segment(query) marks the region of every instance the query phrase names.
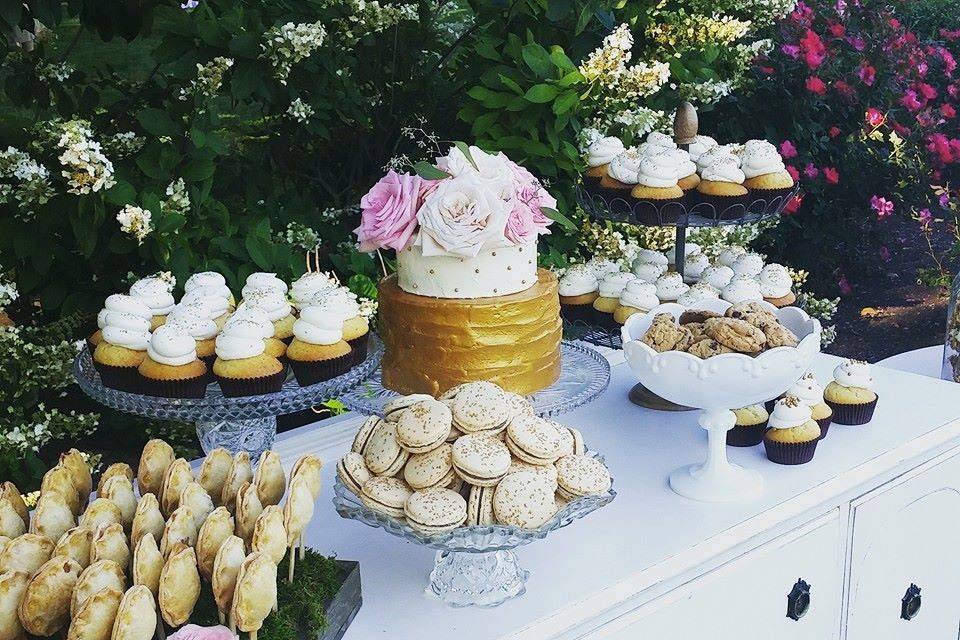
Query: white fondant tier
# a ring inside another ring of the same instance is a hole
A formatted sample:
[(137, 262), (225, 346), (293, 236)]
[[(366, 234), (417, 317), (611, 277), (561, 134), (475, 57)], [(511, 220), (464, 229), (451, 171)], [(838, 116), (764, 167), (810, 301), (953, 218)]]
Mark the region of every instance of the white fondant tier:
[(420, 246), (411, 246), (397, 254), (398, 284), (402, 290), (415, 295), (438, 298), (465, 299), (503, 296), (523, 291), (537, 283), (537, 248), (534, 242), (524, 245), (505, 247), (483, 251), (474, 258), (451, 256), (423, 256)]

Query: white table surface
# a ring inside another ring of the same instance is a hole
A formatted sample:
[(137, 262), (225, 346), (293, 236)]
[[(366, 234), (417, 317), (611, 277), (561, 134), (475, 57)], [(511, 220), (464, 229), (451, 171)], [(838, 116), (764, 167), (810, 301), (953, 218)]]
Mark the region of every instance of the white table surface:
[[(762, 446), (728, 450), (732, 461), (761, 472), (767, 484), (764, 494), (757, 501), (732, 504), (702, 504), (675, 495), (667, 485), (668, 474), (676, 467), (703, 459), (706, 435), (696, 424), (696, 413), (660, 413), (632, 405), (625, 396), (636, 380), (626, 364), (614, 365), (610, 389), (595, 402), (558, 419), (583, 431), (588, 447), (603, 453), (614, 477), (618, 495), (611, 505), (517, 551), (522, 566), (531, 572), (526, 594), (492, 610), (448, 608), (424, 592), (435, 552), (338, 516), (331, 502), (336, 462), (349, 446), (341, 434), (345, 428), (354, 429), (360, 418), (328, 421), (329, 430), (312, 424), (279, 437), (276, 448), (288, 466), (304, 450), (316, 450), (325, 460), (323, 493), (307, 537), (308, 545), (341, 558), (360, 561), (364, 604), (346, 635), (347, 640), (418, 639), (441, 636), (467, 640), (548, 638), (596, 615), (616, 602), (639, 592), (686, 566), (695, 567), (720, 551), (800, 515), (860, 485), (865, 480), (960, 436), (960, 426), (953, 422), (960, 414), (960, 385), (875, 366), (879, 404), (873, 421), (866, 427), (832, 426), (811, 463), (791, 468), (766, 461)], [(821, 354), (813, 369), (825, 385), (839, 359)], [(339, 429), (340, 437), (328, 435)]]
[(905, 352), (891, 356), (877, 363), (886, 367), (932, 377), (940, 377), (943, 353), (943, 345), (932, 346)]

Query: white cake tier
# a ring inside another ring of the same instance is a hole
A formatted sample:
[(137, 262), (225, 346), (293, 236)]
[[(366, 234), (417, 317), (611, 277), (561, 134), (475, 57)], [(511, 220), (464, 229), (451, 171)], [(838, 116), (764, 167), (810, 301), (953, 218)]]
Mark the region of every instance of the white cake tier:
[(537, 283), (537, 248), (534, 242), (524, 245), (505, 247), (483, 251), (474, 258), (451, 256), (423, 256), (420, 246), (411, 246), (399, 253), (397, 259), (398, 283), (401, 289), (412, 294), (437, 298), (479, 298), (509, 295), (525, 290)]

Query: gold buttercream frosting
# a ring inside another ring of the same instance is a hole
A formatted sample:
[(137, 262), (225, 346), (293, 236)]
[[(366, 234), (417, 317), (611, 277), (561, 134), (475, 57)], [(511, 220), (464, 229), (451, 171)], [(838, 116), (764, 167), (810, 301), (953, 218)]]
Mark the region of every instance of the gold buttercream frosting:
[(560, 372), (560, 344), (562, 336), (557, 278), (551, 271), (539, 269), (537, 283), (524, 291), (507, 296), (472, 299), (442, 299), (410, 294), (400, 289), (395, 275), (382, 280), (379, 286), (379, 331), (386, 349), (382, 365), (382, 382), (385, 387), (402, 394), (427, 393), (435, 396), (458, 384), (480, 380), (493, 382), (510, 391), (525, 395), (549, 386), (558, 379)]

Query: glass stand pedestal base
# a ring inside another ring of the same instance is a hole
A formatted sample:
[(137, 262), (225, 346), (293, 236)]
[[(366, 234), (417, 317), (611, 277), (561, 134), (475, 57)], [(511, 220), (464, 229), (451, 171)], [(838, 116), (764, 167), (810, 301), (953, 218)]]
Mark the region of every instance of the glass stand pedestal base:
[(222, 419), (196, 422), (197, 435), (205, 454), (209, 454), (214, 449), (221, 447), (233, 453), (240, 451), (247, 451), (252, 462), (256, 463), (262, 452), (272, 447), (277, 431), (277, 422), (276, 417), (259, 418), (242, 420), (234, 419)]
[(525, 586), (529, 573), (520, 567), (515, 553), (509, 549), (482, 553), (439, 551), (436, 555), (435, 566), (430, 575), (429, 591), (448, 605), (456, 607), (474, 606), (481, 607), (494, 607), (525, 592)]

